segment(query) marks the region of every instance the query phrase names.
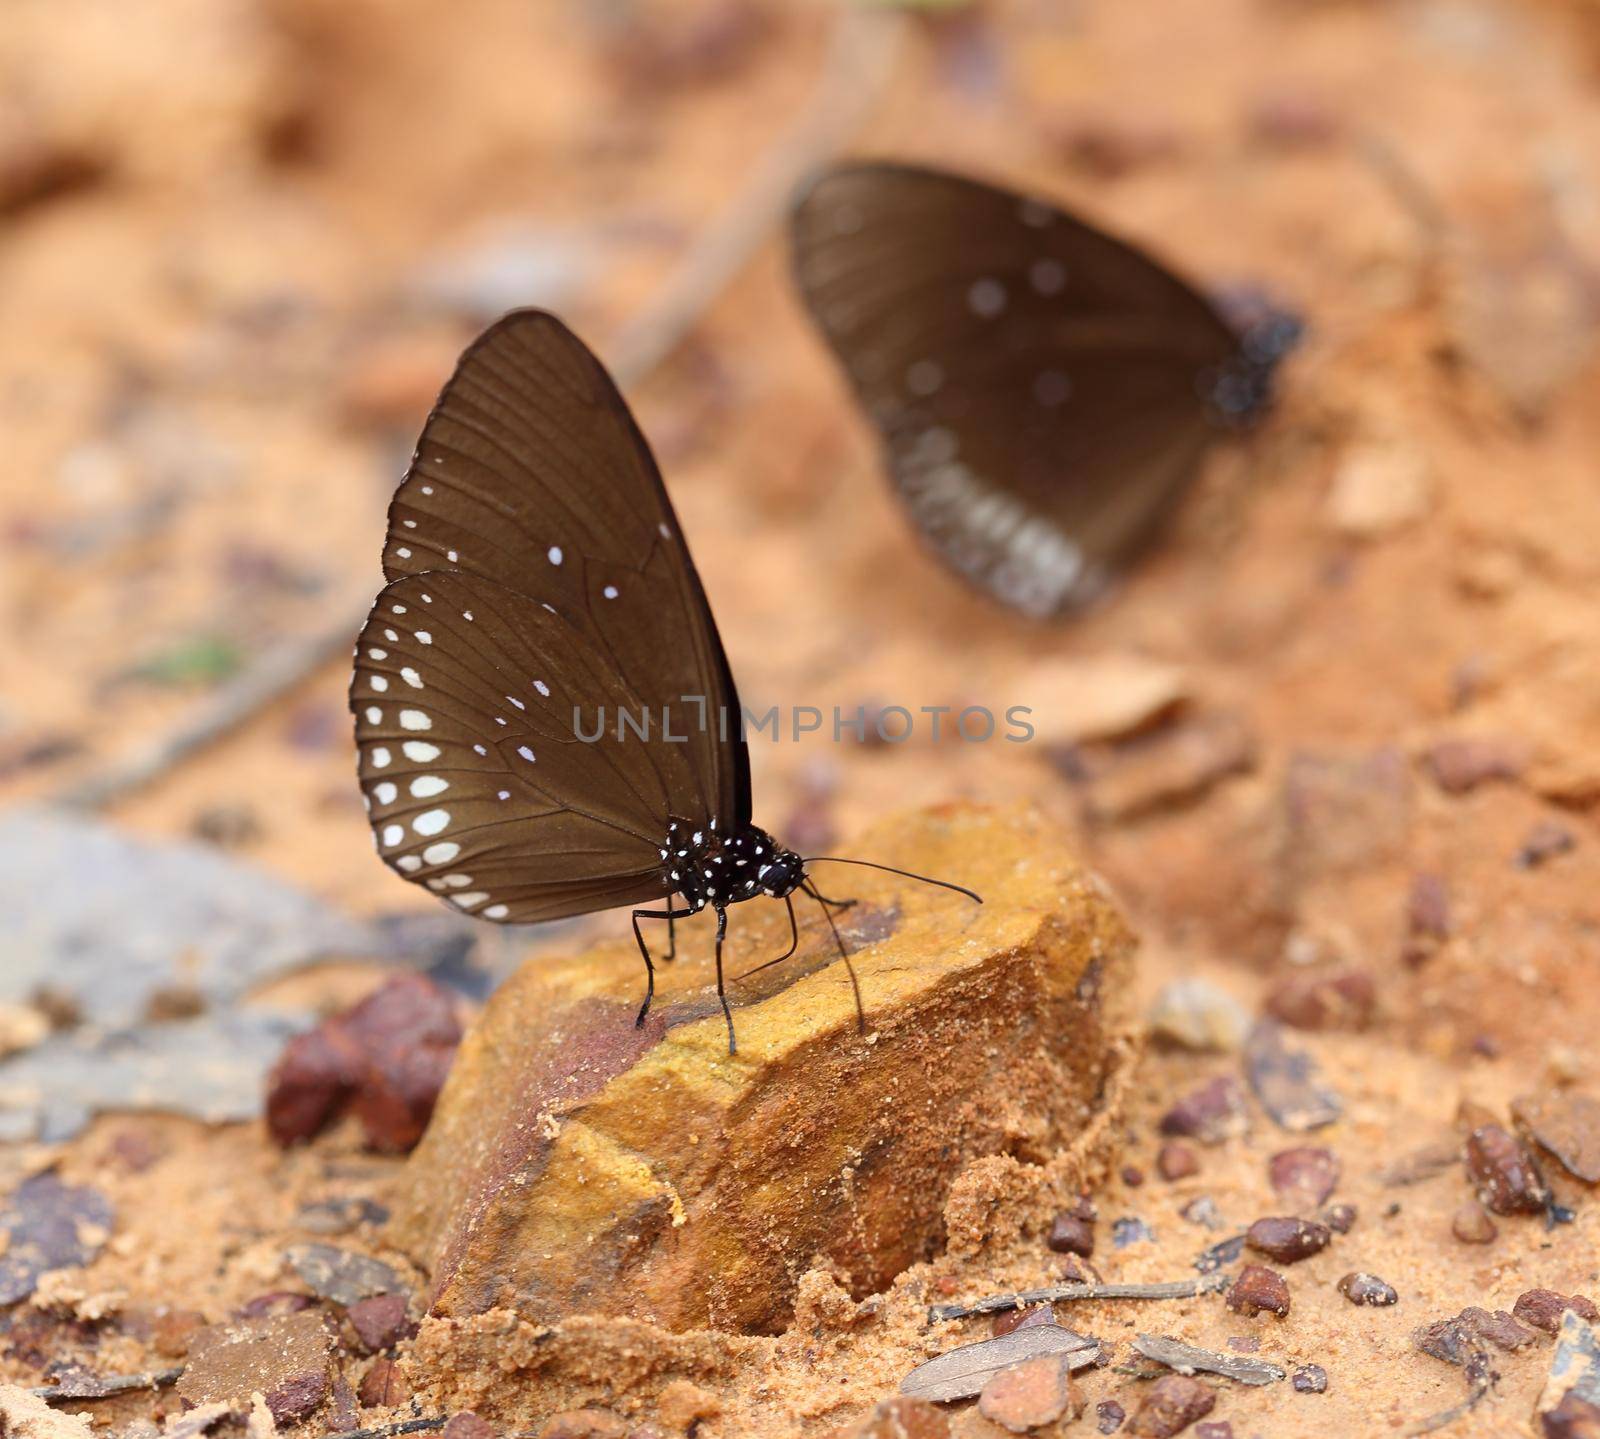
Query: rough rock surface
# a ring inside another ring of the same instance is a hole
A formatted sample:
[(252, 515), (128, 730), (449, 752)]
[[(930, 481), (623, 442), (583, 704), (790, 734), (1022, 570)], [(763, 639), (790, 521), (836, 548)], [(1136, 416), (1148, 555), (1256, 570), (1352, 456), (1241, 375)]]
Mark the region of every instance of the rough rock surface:
[[(1125, 1024), (1132, 937), (1103, 892), (1032, 812), (950, 808), (916, 815), (868, 835), (846, 852), (973, 886), (986, 903), (868, 870), (831, 869), (826, 891), (860, 900), (840, 923), (859, 981), (868, 1031), (859, 1032), (850, 979), (819, 913), (804, 914), (798, 955), (732, 988), (740, 1052), (730, 1057), (710, 978), (706, 925), (681, 926), (678, 964), (663, 971), (650, 1021), (635, 1029), (642, 966), (631, 943), (605, 946), (570, 962), (527, 965), (501, 989), (463, 1045), (429, 1132), (411, 1160), (391, 1233), (431, 1273), (433, 1312), (453, 1317), (507, 1306), (540, 1323), (581, 1312), (623, 1315), (670, 1327), (771, 1332), (788, 1319), (800, 1275), (821, 1255), (860, 1297), (939, 1247), (951, 1185), (971, 1162), (995, 1156), (1042, 1159), (1090, 1130), (1113, 1059), (1111, 1041)], [(785, 948), (788, 923), (782, 907), (752, 903), (732, 913), (728, 972), (736, 976)]]

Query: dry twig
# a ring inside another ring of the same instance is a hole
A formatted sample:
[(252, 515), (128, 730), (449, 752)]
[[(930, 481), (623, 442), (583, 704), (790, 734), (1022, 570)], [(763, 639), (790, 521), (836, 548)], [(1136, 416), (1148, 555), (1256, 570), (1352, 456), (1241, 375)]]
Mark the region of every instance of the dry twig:
[(1155, 1300), (1193, 1297), (1226, 1289), (1231, 1281), (1231, 1275), (1211, 1274), (1199, 1278), (1148, 1284), (1124, 1283), (1070, 1283), (1031, 1290), (989, 1296), (970, 1305), (934, 1305), (929, 1308), (929, 1321), (938, 1322), (1006, 1311), (1041, 1303), (1087, 1299), (1134, 1299)]

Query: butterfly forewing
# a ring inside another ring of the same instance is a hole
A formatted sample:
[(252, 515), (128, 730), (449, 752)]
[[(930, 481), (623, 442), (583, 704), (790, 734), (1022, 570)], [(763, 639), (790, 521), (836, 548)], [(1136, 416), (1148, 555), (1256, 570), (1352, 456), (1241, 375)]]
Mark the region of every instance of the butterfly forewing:
[[(384, 563), (388, 579), (360, 636), (351, 691), (362, 783), (379, 852), (392, 869), (478, 917), (509, 923), (546, 920), (666, 895), (661, 851), (672, 819), (736, 830), (749, 822), (748, 758), (737, 728), (738, 700), (713, 620), (652, 457), (614, 385), (588, 350), (552, 316), (518, 311), (496, 324), (467, 351), (425, 427), (417, 453), (391, 507)], [(727, 739), (716, 721), (720, 710), (730, 715)]]
[(1042, 202), (955, 175), (891, 165), (837, 167), (819, 179), (796, 208), (792, 228), (797, 278), (806, 300), (886, 444), (894, 481), (930, 542), (964, 575), (1007, 602), (1034, 614), (1050, 614), (1085, 600), (1138, 548), (1193, 470), (1211, 435), (1206, 389), (1239, 345), (1235, 335), (1202, 297), (1138, 252)]
[[(501, 319), (467, 349), (427, 421), (414, 459), (391, 504), (384, 558), (386, 578), (444, 570), (479, 576), (554, 608), (642, 696), (690, 715), (723, 707), (737, 715), (737, 696), (710, 610), (653, 457), (619, 392), (599, 361), (559, 320), (541, 311), (516, 311)], [(743, 744), (724, 744), (715, 724), (693, 727), (681, 749), (713, 816), (732, 826), (749, 820), (748, 758)]]

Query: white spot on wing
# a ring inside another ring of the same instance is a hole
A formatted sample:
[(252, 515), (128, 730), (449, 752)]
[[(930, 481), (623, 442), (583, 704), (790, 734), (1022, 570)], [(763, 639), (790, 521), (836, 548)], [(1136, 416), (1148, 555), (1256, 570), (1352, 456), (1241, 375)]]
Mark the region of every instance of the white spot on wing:
[(618, 597), (618, 588), (614, 585), (606, 585), (603, 590), (604, 597), (608, 599), (614, 599)]
[(388, 687), (388, 681), (384, 676), (378, 675), (369, 676), (369, 682), (373, 690), (381, 693), (387, 691)]
[(944, 373), (942, 367), (932, 360), (919, 360), (908, 367), (905, 379), (907, 389), (915, 396), (926, 398), (937, 392), (944, 382)]
[(975, 281), (969, 289), (967, 298), (969, 307), (979, 318), (992, 319), (1001, 314), (1006, 307), (1007, 297), (1003, 284), (992, 278), (986, 277)]
[(426, 713), (415, 709), (405, 709), (400, 712), (400, 724), (403, 729), (415, 731), (426, 731), (432, 729), (432, 721)]
[(387, 767), (392, 758), (390, 750), (385, 746), (376, 746), (368, 754), (373, 767), (379, 769)]
[(558, 546), (551, 546), (546, 553), (551, 564), (558, 566), (562, 564), (563, 558), (563, 550)]
[(397, 796), (398, 792), (396, 785), (391, 782), (384, 782), (375, 786), (372, 791), (373, 797), (381, 804), (387, 805), (393, 802)]
[(449, 787), (449, 782), (438, 776), (426, 775), (414, 779), (409, 786), (410, 794), (418, 798), (430, 798), (446, 791)]
[(408, 873), (412, 873), (422, 868), (422, 861), (414, 855), (399, 856), (396, 862), (400, 868)]
[(505, 904), (495, 904), (489, 906), (482, 911), (482, 917), (498, 920), (505, 919), (509, 913), (508, 908)]
[(439, 747), (428, 742), (418, 741), (404, 741), (401, 747), (403, 754), (409, 759), (417, 762), (426, 763), (438, 758), (441, 752)]
[(401, 676), (410, 687), (420, 689), (424, 687), (423, 682), (417, 670), (411, 667), (402, 667)]
[(1029, 274), (1030, 282), (1037, 293), (1043, 296), (1052, 296), (1058, 294), (1064, 288), (1066, 277), (1065, 268), (1059, 260), (1047, 258), (1035, 261), (1030, 267)]
[(429, 865), (447, 864), (456, 858), (461, 851), (461, 845), (452, 841), (442, 841), (431, 845), (424, 849), (422, 857)]
[(534, 686), (541, 696), (547, 697), (551, 694), (548, 687), (543, 681), (535, 680)]
[(365, 711), (365, 717), (368, 723), (375, 725), (380, 724), (383, 718), (383, 713), (381, 709), (375, 706), (369, 706)]
[(484, 892), (472, 892), (450, 897), (450, 902), (463, 909), (470, 909), (482, 903), (490, 897)]
[(434, 809), (417, 816), (412, 822), (412, 828), (420, 835), (431, 836), (442, 832), (450, 822), (450, 813), (442, 809)]
[(404, 838), (404, 828), (398, 824), (391, 824), (386, 826), (382, 832), (382, 842), (387, 847), (392, 847), (400, 843)]
[(426, 645), (432, 645), (432, 640), (431, 631), (419, 630), (415, 632), (415, 637), (419, 643)]
[(518, 754), (528, 761), (535, 762), (535, 756), (530, 747), (523, 745), (518, 747)]

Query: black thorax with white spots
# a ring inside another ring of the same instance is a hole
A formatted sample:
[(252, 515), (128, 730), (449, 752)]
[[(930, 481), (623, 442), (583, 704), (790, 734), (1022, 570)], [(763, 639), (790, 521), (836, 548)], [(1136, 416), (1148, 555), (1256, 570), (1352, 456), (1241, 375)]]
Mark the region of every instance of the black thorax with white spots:
[(693, 913), (708, 906), (718, 909), (761, 895), (782, 899), (798, 889), (806, 877), (802, 858), (778, 845), (769, 833), (753, 825), (731, 834), (720, 833), (714, 820), (701, 830), (686, 821), (672, 820), (661, 854), (665, 887), (679, 893)]

